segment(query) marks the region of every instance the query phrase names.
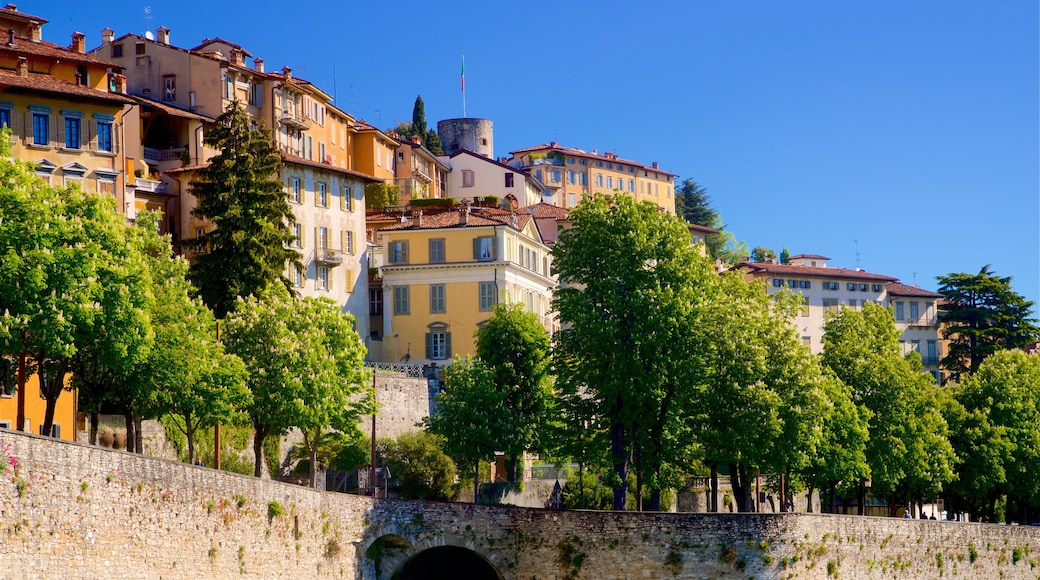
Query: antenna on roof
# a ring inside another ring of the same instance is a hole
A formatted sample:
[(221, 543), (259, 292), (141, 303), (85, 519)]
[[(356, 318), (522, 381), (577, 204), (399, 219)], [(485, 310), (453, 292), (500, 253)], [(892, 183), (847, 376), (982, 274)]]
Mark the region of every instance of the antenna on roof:
[(147, 6), (144, 6), (143, 10), (144, 14), (145, 25), (145, 37), (150, 40), (154, 39), (153, 38), (150, 32), (150, 20), (152, 19), (151, 10), (151, 5)]
[(855, 248), (855, 253), (856, 269), (859, 270), (860, 266), (860, 253), (858, 249), (858, 240), (854, 240)]

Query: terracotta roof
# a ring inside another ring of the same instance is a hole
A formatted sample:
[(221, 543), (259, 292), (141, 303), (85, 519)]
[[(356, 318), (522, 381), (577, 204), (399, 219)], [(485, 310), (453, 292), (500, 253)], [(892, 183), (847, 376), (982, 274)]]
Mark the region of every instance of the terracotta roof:
[(569, 209), (543, 202), (525, 207), (519, 209), (517, 213), (527, 213), (536, 219), (545, 218), (552, 218), (558, 221), (566, 221), (569, 217)]
[(800, 255), (791, 256), (790, 259), (807, 259), (826, 260), (830, 260), (831, 258), (816, 254), (798, 254)]
[(31, 93), (38, 92), (47, 93), (63, 97), (123, 104), (133, 103), (134, 101), (124, 95), (99, 90), (58, 79), (48, 75), (32, 73), (27, 77), (23, 77), (14, 72), (0, 70), (0, 92), (14, 92)]
[[(529, 223), (532, 218), (529, 214), (514, 213), (509, 211), (496, 208), (475, 208), (471, 208), (465, 223), (461, 221), (464, 210), (460, 209), (421, 212), (414, 210), (407, 216), (407, 221), (394, 224), (380, 228), (380, 231), (393, 231), (427, 229), (461, 228), (468, 227), (508, 226), (521, 231)], [(516, 215), (516, 225), (511, 225), (512, 215)], [(420, 223), (419, 213), (422, 214)]]
[(286, 154), (281, 154), (282, 158), (284, 162), (308, 166), (351, 176), (359, 178), (369, 182), (381, 182), (382, 180), (374, 177), (357, 171), (340, 168), (332, 165), (295, 156)]
[(718, 233), (717, 229), (706, 226), (700, 225), (701, 224), (687, 223), (688, 229), (706, 234), (711, 234)]
[(46, 41), (33, 41), (24, 37), (16, 36), (14, 46), (7, 44), (7, 34), (0, 34), (4, 42), (0, 44), (0, 54), (6, 54), (14, 56), (36, 56), (48, 59), (56, 59), (81, 63), (93, 64), (101, 67), (110, 68), (116, 71), (122, 71), (124, 67), (116, 63), (102, 59), (88, 53), (81, 53), (60, 45)]
[(204, 164), (200, 164), (171, 169), (164, 172), (164, 174), (173, 174), (198, 171), (207, 168), (210, 164), (206, 163)]
[[(252, 57), (254, 56), (242, 46), (232, 42), (224, 40), (219, 37), (215, 37), (211, 39), (208, 38), (203, 40), (199, 45), (191, 49), (192, 52), (200, 52), (210, 44), (221, 43), (242, 51), (245, 56)], [(231, 55), (224, 55), (229, 57)]]
[[(45, 24), (49, 21), (41, 17), (22, 12), (16, 9), (10, 9), (5, 6), (4, 8), (0, 9), (0, 14), (6, 18), (13, 18), (25, 21), (35, 22), (41, 24)], [(11, 4), (6, 5), (11, 7)]]
[(745, 268), (750, 270), (754, 273), (761, 273), (788, 276), (809, 276), (846, 279), (869, 280), (888, 282), (898, 282), (897, 278), (889, 276), (867, 272), (862, 270), (851, 270), (843, 268), (803, 266), (753, 262), (744, 262), (737, 264), (734, 268)]
[(143, 106), (150, 107), (156, 109), (173, 116), (190, 119), (194, 119), (206, 122), (212, 122), (216, 119), (205, 115), (185, 110), (153, 99), (149, 97), (138, 95), (126, 95), (131, 99), (138, 101)]
[(930, 298), (939, 298), (943, 296), (937, 293), (922, 289), (915, 286), (911, 286), (896, 282), (891, 282), (886, 285), (888, 294), (898, 296)]
[(677, 176), (677, 174), (639, 162), (618, 157), (611, 153), (604, 153), (604, 154), (588, 152), (580, 149), (564, 147), (554, 143), (550, 143), (516, 150), (508, 152), (512, 155), (545, 150), (558, 151), (562, 153), (576, 157), (582, 157), (616, 163), (620, 163), (637, 167), (646, 170), (672, 176)]

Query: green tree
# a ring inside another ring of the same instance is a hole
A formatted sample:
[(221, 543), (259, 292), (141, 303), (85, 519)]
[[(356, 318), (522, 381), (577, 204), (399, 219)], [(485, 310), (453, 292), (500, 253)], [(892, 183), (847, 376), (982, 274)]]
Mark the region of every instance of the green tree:
[(555, 353), (561, 391), (590, 398), (593, 415), (587, 419), (600, 423), (609, 434), (615, 509), (625, 509), (629, 472), (635, 466), (637, 489), (644, 481), (658, 493), (665, 483), (662, 477), (665, 464), (665, 432), (692, 382), (690, 357), (700, 336), (696, 316), (703, 297), (697, 290), (710, 288), (715, 276), (710, 264), (689, 242), (689, 233), (683, 221), (657, 210), (653, 203), (638, 203), (625, 195), (611, 198), (597, 195), (572, 209), (573, 227), (562, 232), (553, 253), (561, 284), (554, 303), (564, 329), (557, 334)]
[(427, 149), (434, 155), (444, 155), (443, 144), (438, 134), (433, 129), (429, 129), (426, 134), (424, 142)]
[(790, 263), (790, 253), (787, 247), (785, 245), (780, 254), (779, 259), (779, 263), (786, 265)]
[(479, 496), (479, 464), (483, 461), (493, 461), (498, 447), (498, 441), (490, 435), (507, 432), (511, 423), (510, 410), (505, 404), (507, 392), (497, 388), (493, 370), (473, 357), (457, 360), (445, 370), (445, 389), (437, 397), (434, 412), (424, 420), (429, 431), (442, 438), (444, 451), (460, 466), (472, 467), (474, 476), (474, 502)]
[(388, 468), (393, 479), (397, 481), (401, 489), (402, 497), (409, 499), (452, 500), (457, 493), (456, 486), (457, 470), (452, 460), (442, 449), (444, 442), (440, 437), (423, 430), (399, 435), (396, 440), (384, 440), (381, 445), (381, 454), (384, 459), (384, 465)]
[(751, 262), (766, 263), (776, 260), (776, 253), (771, 249), (760, 246), (756, 246), (752, 251), (750, 255)]
[(721, 223), (719, 213), (710, 206), (710, 198), (705, 188), (692, 179), (688, 178), (675, 185), (676, 214), (690, 223), (720, 229)]
[(367, 184), (365, 189), (366, 209), (377, 210), (381, 211), (388, 208), (400, 205), (400, 199), (399, 186), (382, 182)]
[(234, 308), (236, 298), (259, 294), (273, 283), (279, 283), (291, 291), (291, 283), (285, 273), (287, 264), (301, 266), (299, 254), (290, 247), (294, 239), (293, 227), (295, 217), (277, 173), (281, 166), (280, 157), (268, 132), (256, 127), (237, 100), (221, 115), (206, 135), (205, 144), (220, 151), (198, 175), (198, 179), (191, 184), (191, 193), (197, 198), (197, 207), (191, 211), (193, 216), (210, 221), (215, 226), (198, 237), (182, 241), (195, 255), (189, 276), (205, 302), (220, 320)]
[(1040, 334), (1036, 319), (1031, 316), (1034, 304), (1012, 290), (1011, 284), (1012, 278), (996, 276), (987, 264), (976, 274), (957, 273), (936, 277), (940, 284), (938, 291), (944, 298), (939, 307), (939, 320), (943, 327), (943, 337), (949, 341), (947, 353), (941, 362), (954, 379), (963, 374), (974, 374), (986, 358), (1001, 350), (1018, 349), (1034, 344)]
[(346, 433), (355, 429), (359, 415), (372, 411), (372, 393), (364, 384), (362, 365), (365, 347), (352, 327), (352, 319), (329, 300), (295, 299), (279, 286), (273, 286), (261, 296), (240, 300), (237, 308), (228, 317), (223, 338), (227, 351), (240, 357), (247, 366), (252, 400), (246, 409), (254, 428), (255, 476), (261, 476), (263, 443), (268, 436), (282, 434), (292, 427), (300, 428), (310, 453), (312, 471), (316, 465), (314, 459), (322, 434), (331, 429)]
[(412, 133), (425, 140), (428, 130), (425, 116), (424, 103), (420, 94), (418, 95), (413, 105), (412, 120), (411, 125)]
[(553, 396), (549, 375), (549, 356), (550, 338), (534, 313), (526, 312), (521, 304), (498, 305), (488, 323), (476, 332), (476, 355), (491, 371), (496, 388), (503, 392), (509, 426), (505, 430), (487, 434), (497, 441), (499, 450), (506, 452), (507, 478), (510, 483), (515, 483), (518, 462), (522, 460), (524, 452), (540, 452), (543, 448), (541, 437), (550, 415)]

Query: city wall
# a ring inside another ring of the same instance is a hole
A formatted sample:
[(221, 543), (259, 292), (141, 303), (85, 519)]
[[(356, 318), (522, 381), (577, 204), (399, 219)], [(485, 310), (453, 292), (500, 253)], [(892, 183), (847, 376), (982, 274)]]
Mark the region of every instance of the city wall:
[[(651, 514), (546, 510), (443, 503), (376, 500), (361, 496), (316, 492), (302, 487), (104, 449), (0, 430), (0, 561), (5, 578), (55, 577), (72, 573), (83, 578), (377, 578), (385, 578), (415, 555), (438, 553), (430, 548), (456, 546), (480, 554), (504, 579), (603, 578), (937, 578), (1036, 578), (1040, 573), (1040, 530), (1031, 527), (804, 514)], [(392, 547), (371, 560), (373, 543), (389, 538)]]

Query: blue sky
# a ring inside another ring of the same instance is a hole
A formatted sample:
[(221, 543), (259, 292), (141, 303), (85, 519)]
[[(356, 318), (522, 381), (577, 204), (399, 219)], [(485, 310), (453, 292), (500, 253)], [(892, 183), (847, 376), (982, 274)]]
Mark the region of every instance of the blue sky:
[(937, 274), (977, 271), (988, 263), (998, 275), (1014, 276), (1014, 289), (1035, 302), (1040, 301), (1040, 79), (1038, 3), (1032, 0), (978, 1), (687, 1), (511, 3), (469, 2), (195, 2), (104, 2), (104, 7), (65, 1), (19, 2), (19, 9), (49, 19), (43, 38), (66, 45), (74, 29), (87, 33), (87, 47), (97, 46), (106, 25), (121, 34), (168, 26), (173, 44), (189, 48), (215, 35), (243, 45), (273, 70), (286, 66), (335, 95), (340, 108), (383, 128), (409, 119), (416, 94), (423, 96), (428, 123), (461, 116), (460, 59), (466, 54), (466, 115), (494, 120), (495, 155), (554, 140), (565, 146), (608, 151), (697, 180), (708, 192), (730, 231), (750, 245), (830, 256), (832, 266), (863, 268), (935, 290)]

